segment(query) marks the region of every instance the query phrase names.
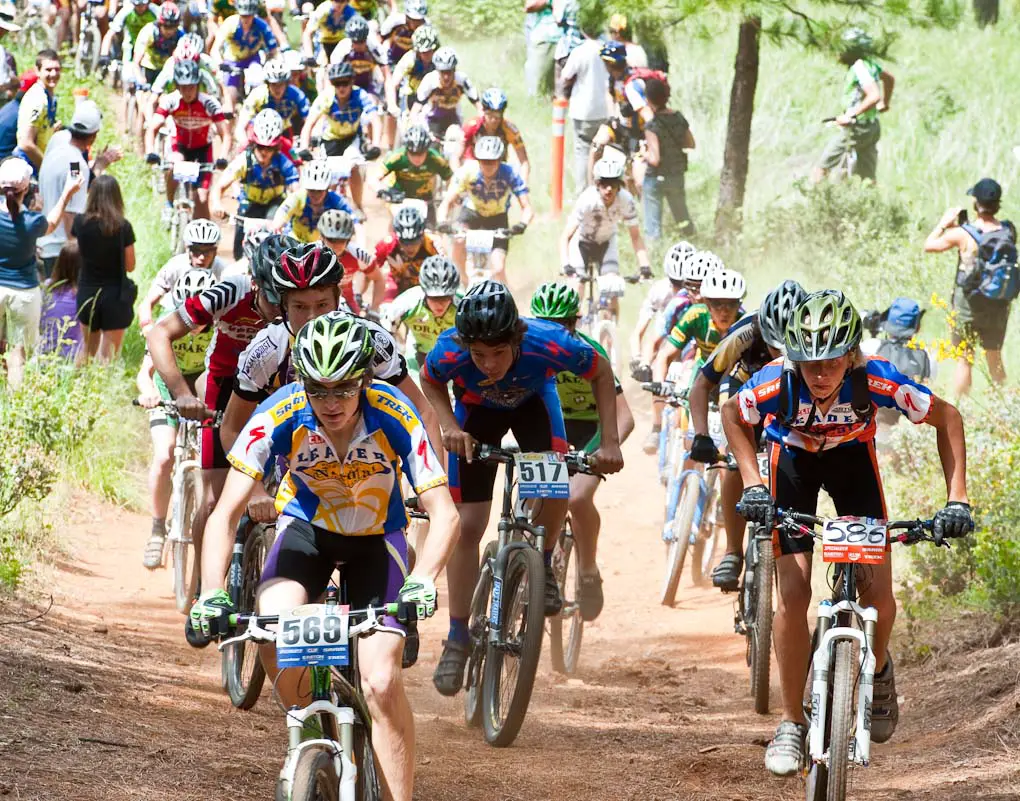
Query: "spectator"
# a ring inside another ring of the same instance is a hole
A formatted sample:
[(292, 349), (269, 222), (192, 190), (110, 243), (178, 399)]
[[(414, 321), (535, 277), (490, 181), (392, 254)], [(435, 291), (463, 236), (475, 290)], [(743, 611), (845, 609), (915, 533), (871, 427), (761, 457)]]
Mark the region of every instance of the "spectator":
[(79, 240), (83, 263), (77, 296), (78, 319), (85, 328), (87, 358), (97, 357), (102, 361), (111, 361), (119, 352), (125, 331), (133, 319), (133, 305), (137, 296), (137, 287), (127, 274), (135, 268), (134, 234), (132, 226), (124, 217), (124, 204), (118, 183), (111, 175), (97, 177), (89, 191), (85, 213), (76, 216), (70, 234)]
[(37, 56), (36, 63), (38, 78), (26, 92), (20, 103), (17, 128), (17, 148), (14, 152), (33, 166), (33, 174), (37, 174), (48, 142), (53, 133), (61, 127), (57, 119), (57, 100), (54, 94), (61, 75), (61, 65), (57, 53), (50, 49), (43, 49)]
[(525, 67), (525, 76), (527, 92), (530, 97), (552, 94), (552, 87), (555, 50), (561, 34), (553, 13), (553, 0), (525, 0), (525, 33), (527, 53)]
[(17, 127), (20, 105), (25, 93), (26, 89), (19, 89), (12, 100), (0, 107), (0, 159), (4, 159), (13, 154), (17, 146)]
[(985, 350), (986, 360), (992, 380), (999, 384), (1005, 383), (1006, 376), (1001, 353), (1012, 300), (988, 298), (980, 289), (982, 269), (990, 259), (983, 258), (1001, 251), (1004, 263), (1011, 258), (1015, 269), (1017, 236), (1014, 225), (1007, 220), (999, 220), (996, 216), (1001, 207), (1002, 187), (992, 178), (982, 178), (966, 193), (974, 198), (974, 208), (978, 218), (968, 223), (965, 209), (958, 207), (949, 208), (924, 243), (925, 252), (934, 253), (944, 252), (954, 248), (958, 249), (958, 261), (952, 301), (955, 317), (952, 335), (953, 348), (963, 347), (958, 359), (954, 383), (957, 397), (968, 393), (971, 387), (974, 344), (980, 344)]
[(83, 330), (77, 319), (77, 287), (82, 261), (77, 240), (71, 239), (64, 244), (54, 264), (52, 277), (46, 284), (46, 295), (44, 299), (40, 331), (41, 335), (40, 353), (59, 352), (61, 357), (76, 361), (83, 352)]
[(687, 121), (680, 113), (667, 107), (670, 91), (667, 84), (655, 78), (648, 78), (645, 88), (647, 101), (654, 117), (644, 128), (647, 168), (643, 182), (643, 195), (645, 235), (648, 240), (655, 241), (662, 237), (661, 224), (664, 198), (668, 203), (674, 218), (684, 235), (692, 235), (695, 229), (687, 207), (685, 191), (685, 174), (687, 166), (686, 150), (694, 149), (696, 144)]
[(632, 41), (629, 23), (625, 15), (618, 13), (611, 15), (608, 28), (609, 40), (621, 42), (625, 46), (628, 66), (632, 68), (647, 68), (649, 64), (647, 53), (642, 46)]
[(600, 55), (601, 43), (597, 38), (597, 33), (586, 20), (580, 27), (585, 40), (571, 52), (562, 70), (560, 92), (569, 98), (568, 114), (572, 122), (574, 137), (573, 166), (575, 193), (579, 195), (588, 184), (588, 170), (589, 156), (595, 134), (608, 119), (609, 115), (608, 93), (609, 89), (609, 74)]
[[(0, 102), (6, 102), (13, 98), (19, 87), (20, 82), (14, 57), (4, 46), (0, 44)], [(16, 9), (13, 3), (0, 2), (0, 40), (4, 39), (8, 32), (17, 32), (21, 30), (21, 25), (14, 24)]]
[(25, 208), (24, 203), (30, 189), (32, 172), (30, 167), (23, 159), (12, 157), (0, 162), (0, 191), (4, 196), (7, 207), (0, 209), (0, 341), (6, 341), (8, 382), (12, 388), (20, 387), (27, 353), (37, 342), (41, 311), (41, 296), (36, 265), (36, 243), (38, 238), (52, 231), (58, 223), (71, 196), (81, 188), (82, 181), (68, 178), (59, 202), (48, 216)]

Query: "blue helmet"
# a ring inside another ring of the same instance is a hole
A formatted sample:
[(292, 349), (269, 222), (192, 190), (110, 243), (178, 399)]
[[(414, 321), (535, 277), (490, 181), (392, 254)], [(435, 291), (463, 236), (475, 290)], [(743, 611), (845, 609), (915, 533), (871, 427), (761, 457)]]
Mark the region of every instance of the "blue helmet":
[(627, 58), (625, 45), (621, 42), (615, 41), (608, 41), (603, 44), (600, 53), (601, 59), (605, 62), (616, 65), (622, 65), (626, 64)]
[(483, 109), (495, 111), (504, 111), (508, 103), (507, 97), (501, 89), (493, 87), (484, 91), (481, 97), (481, 104)]

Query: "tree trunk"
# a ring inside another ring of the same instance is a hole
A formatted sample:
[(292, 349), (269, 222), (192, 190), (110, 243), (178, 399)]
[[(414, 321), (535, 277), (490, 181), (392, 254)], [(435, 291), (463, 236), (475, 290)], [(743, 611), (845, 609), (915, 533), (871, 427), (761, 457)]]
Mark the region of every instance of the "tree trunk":
[(998, 20), (999, 8), (999, 0), (973, 0), (972, 4), (977, 24), (982, 28), (987, 26), (996, 24)]
[(741, 228), (741, 216), (748, 170), (751, 127), (759, 65), (759, 37), (761, 26), (761, 17), (745, 17), (740, 24), (734, 74), (732, 85), (723, 165), (720, 180), (720, 189), (715, 224), (717, 237), (725, 238)]

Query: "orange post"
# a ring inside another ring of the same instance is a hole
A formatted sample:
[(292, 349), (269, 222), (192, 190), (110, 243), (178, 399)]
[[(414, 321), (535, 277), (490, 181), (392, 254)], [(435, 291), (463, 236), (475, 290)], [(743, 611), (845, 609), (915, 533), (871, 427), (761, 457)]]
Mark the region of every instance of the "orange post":
[(565, 122), (568, 105), (567, 98), (555, 97), (553, 103), (552, 142), (552, 180), (551, 193), (553, 214), (561, 214), (563, 203), (563, 185), (565, 138)]

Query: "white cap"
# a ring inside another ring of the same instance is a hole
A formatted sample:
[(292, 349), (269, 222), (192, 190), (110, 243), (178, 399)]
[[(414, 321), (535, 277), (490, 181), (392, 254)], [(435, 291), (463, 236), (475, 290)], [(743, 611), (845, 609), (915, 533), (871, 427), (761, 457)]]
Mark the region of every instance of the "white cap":
[(0, 2), (0, 29), (11, 32), (19, 32), (23, 27), (15, 23), (15, 19), (16, 9), (13, 3)]
[(88, 136), (97, 133), (101, 126), (102, 116), (98, 106), (94, 101), (86, 99), (77, 103), (69, 128), (72, 133), (76, 135)]

